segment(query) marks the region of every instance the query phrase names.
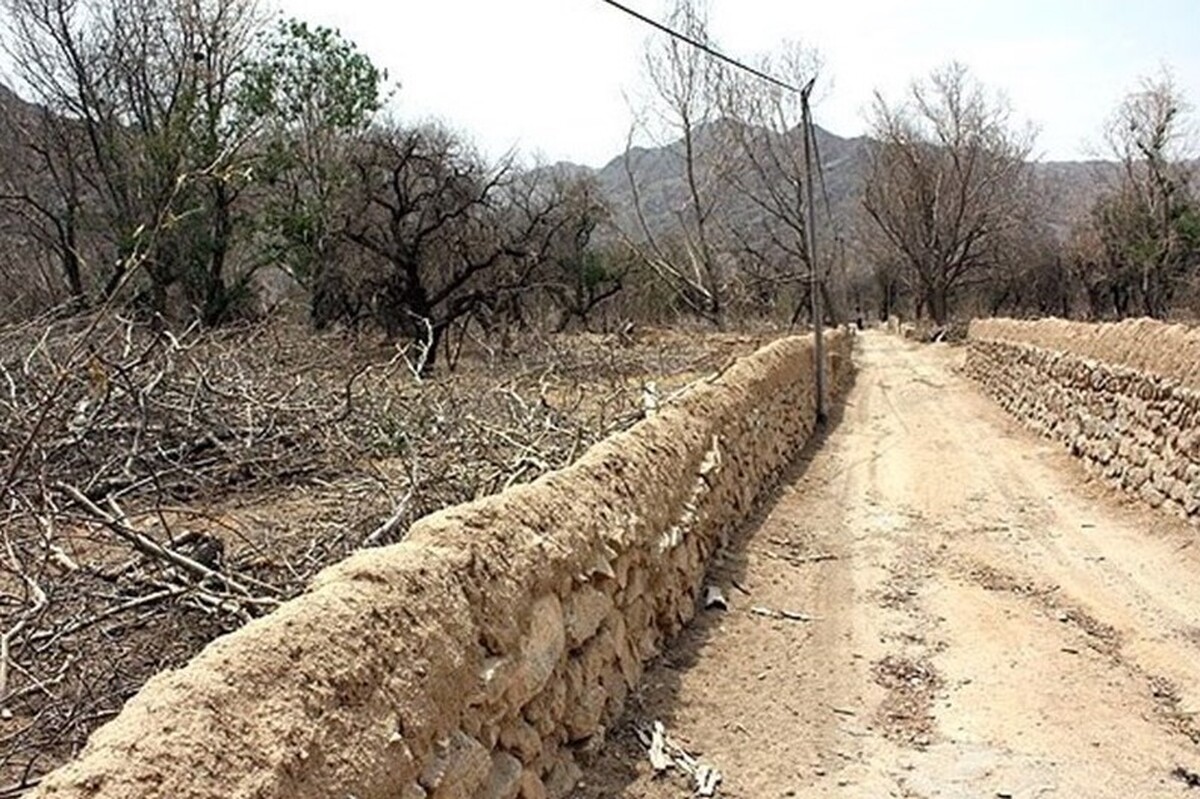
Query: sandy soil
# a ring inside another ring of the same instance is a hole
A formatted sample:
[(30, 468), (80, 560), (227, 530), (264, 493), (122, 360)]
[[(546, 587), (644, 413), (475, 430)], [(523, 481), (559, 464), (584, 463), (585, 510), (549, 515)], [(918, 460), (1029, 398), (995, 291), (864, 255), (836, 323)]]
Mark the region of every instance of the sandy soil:
[[(654, 779), (633, 733), (634, 726), (661, 719), (674, 739), (725, 774), (720, 795), (731, 797), (1172, 797), (1189, 795), (1187, 776), (1200, 771), (1200, 551), (1195, 528), (1128, 502), (1088, 479), (1081, 467), (1055, 446), (1018, 427), (957, 372), (962, 349), (916, 345), (873, 332), (860, 338), (859, 376), (826, 439), (811, 448), (748, 533), (743, 546), (714, 567), (713, 581), (723, 586), (733, 605), (727, 612), (706, 611), (647, 675), (627, 714), (585, 776), (577, 797), (688, 797), (687, 784), (671, 776)], [(803, 612), (813, 621), (779, 620), (753, 614), (754, 607)]]

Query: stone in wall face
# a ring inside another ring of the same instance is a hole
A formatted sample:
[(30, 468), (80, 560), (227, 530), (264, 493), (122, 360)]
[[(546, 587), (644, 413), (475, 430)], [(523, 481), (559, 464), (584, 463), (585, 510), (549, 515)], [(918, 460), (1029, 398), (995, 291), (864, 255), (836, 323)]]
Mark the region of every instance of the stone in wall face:
[(504, 749), (519, 758), (523, 764), (528, 765), (536, 761), (542, 751), (542, 739), (537, 730), (522, 717), (518, 717), (505, 723), (501, 730), (499, 742)]
[(569, 743), (591, 738), (600, 728), (607, 698), (603, 687), (598, 678), (593, 679), (588, 674), (567, 706), (567, 711), (563, 721)]
[(603, 685), (606, 702), (603, 715), (605, 722), (610, 724), (615, 719), (619, 717), (629, 693), (625, 679), (618, 667), (614, 664), (603, 677)]
[(617, 664), (628, 689), (632, 689), (637, 683), (640, 678), (642, 670), (642, 663), (634, 651), (629, 632), (629, 627), (624, 617), (617, 612), (609, 616), (607, 624), (611, 627), (617, 659)]
[(533, 699), (524, 706), (523, 713), (527, 721), (534, 726), (542, 737), (547, 740), (552, 738), (556, 739), (560, 732), (567, 705), (567, 682), (561, 678), (550, 680), (546, 687)]
[(529, 629), (522, 642), (518, 661), (508, 689), (507, 700), (511, 706), (522, 706), (539, 693), (549, 680), (564, 653), (566, 646), (566, 635), (562, 607), (557, 596), (550, 594), (535, 602), (531, 615)]
[(549, 799), (548, 793), (539, 775), (532, 769), (526, 768), (522, 775), (520, 786), (519, 799)]
[(517, 661), (510, 657), (497, 657), (485, 658), (480, 674), (481, 692), (481, 703), (490, 707), (496, 707), (501, 705), (504, 694), (510, 687), (517, 667)]
[(457, 730), (440, 745), (434, 757), (427, 763), (418, 780), (421, 786), (429, 792), (430, 799), (473, 799), (488, 778), (492, 763), (490, 753), (481, 743), (462, 732)]
[(483, 790), (479, 794), (479, 799), (517, 799), (521, 786), (521, 780), (524, 770), (521, 762), (507, 753), (500, 752), (492, 755), (492, 766)]
[(572, 756), (568, 753), (563, 753), (548, 771), (544, 781), (547, 794), (551, 797), (560, 798), (569, 796), (577, 786), (582, 776), (582, 771)]
[(582, 586), (567, 599), (564, 608), (568, 648), (573, 650), (594, 636), (605, 619), (614, 607), (614, 602), (609, 595), (589, 586)]
[(1179, 447), (1180, 453), (1195, 464), (1200, 464), (1200, 420), (1197, 420), (1197, 424), (1183, 433), (1180, 438)]
[(639, 562), (634, 564), (629, 571), (622, 593), (622, 601), (626, 608), (638, 602), (644, 602), (646, 597), (648, 584), (647, 571), (645, 564)]

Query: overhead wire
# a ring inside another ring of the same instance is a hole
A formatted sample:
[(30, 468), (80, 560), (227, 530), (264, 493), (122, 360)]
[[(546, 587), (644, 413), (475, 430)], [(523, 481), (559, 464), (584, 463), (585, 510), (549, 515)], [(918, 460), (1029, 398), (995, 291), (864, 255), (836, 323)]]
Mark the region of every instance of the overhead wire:
[[(604, 3), (670, 36), (679, 40), (737, 68), (745, 71), (780, 88), (800, 94), (806, 94), (805, 90), (794, 86), (725, 54), (705, 43), (672, 28), (615, 0), (600, 0)], [(815, 128), (805, 134), (811, 135), (818, 177), (820, 183), (827, 220), (833, 225), (832, 211), (817, 139)]]
[(702, 51), (715, 58), (786, 90), (799, 93), (800, 89), (725, 54), (705, 43), (678, 31), (615, 0), (600, 0), (605, 4), (609, 5), (670, 36)]

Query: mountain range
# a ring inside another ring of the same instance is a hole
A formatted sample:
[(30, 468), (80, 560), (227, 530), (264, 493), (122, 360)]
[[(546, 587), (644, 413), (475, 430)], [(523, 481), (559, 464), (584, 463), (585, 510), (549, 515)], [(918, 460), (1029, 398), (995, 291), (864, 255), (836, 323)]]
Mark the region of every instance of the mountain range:
[[(567, 163), (556, 165), (555, 169), (592, 176), (615, 211), (615, 221), (629, 229), (637, 228), (629, 177), (630, 170), (636, 181), (648, 227), (656, 234), (669, 230), (688, 195), (681, 167), (682, 145), (677, 142), (655, 147), (634, 147), (598, 169)], [(1116, 163), (1103, 161), (1036, 161), (1031, 163), (1041, 215), (1055, 233), (1064, 239), (1074, 225), (1085, 218), (1093, 204), (1115, 174)], [(861, 214), (862, 187), (869, 165), (870, 138), (863, 136), (846, 138), (819, 127), (814, 131), (824, 179), (823, 193), (818, 194), (818, 226), (829, 226), (831, 219), (849, 236)], [(738, 224), (751, 224), (763, 213), (752, 201), (729, 187), (722, 196), (723, 213)], [(723, 138), (700, 131), (696, 139), (701, 162), (709, 154), (704, 150)], [(799, 130), (786, 135), (799, 141)], [(754, 131), (759, 135), (770, 135), (763, 131)]]

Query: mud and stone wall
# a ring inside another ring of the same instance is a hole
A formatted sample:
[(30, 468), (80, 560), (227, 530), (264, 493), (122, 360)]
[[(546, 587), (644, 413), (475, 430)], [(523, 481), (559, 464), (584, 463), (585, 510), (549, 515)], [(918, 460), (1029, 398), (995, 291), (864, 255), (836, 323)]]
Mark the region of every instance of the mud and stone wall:
[(971, 323), (966, 369), (1000, 404), (1034, 430), (1062, 442), (1091, 469), (1152, 506), (1200, 519), (1200, 327), (1172, 325), (1145, 319), (1108, 324), (1085, 324), (1052, 319), (1035, 321), (981, 320)]
[[(80, 759), (49, 775), (35, 797), (194, 798), (515, 799), (565, 796), (577, 784), (580, 760), (597, 747), (649, 659), (694, 615), (708, 561), (814, 430), (812, 345), (808, 338), (774, 342), (629, 430), (596, 445), (571, 467), (492, 497), (439, 512), (415, 524), (402, 544), (362, 552), (323, 572), (305, 595), (209, 646), (185, 668), (154, 677), (114, 721), (95, 732)], [(831, 385), (840, 386), (850, 373), (850, 338), (834, 335), (830, 342)]]

